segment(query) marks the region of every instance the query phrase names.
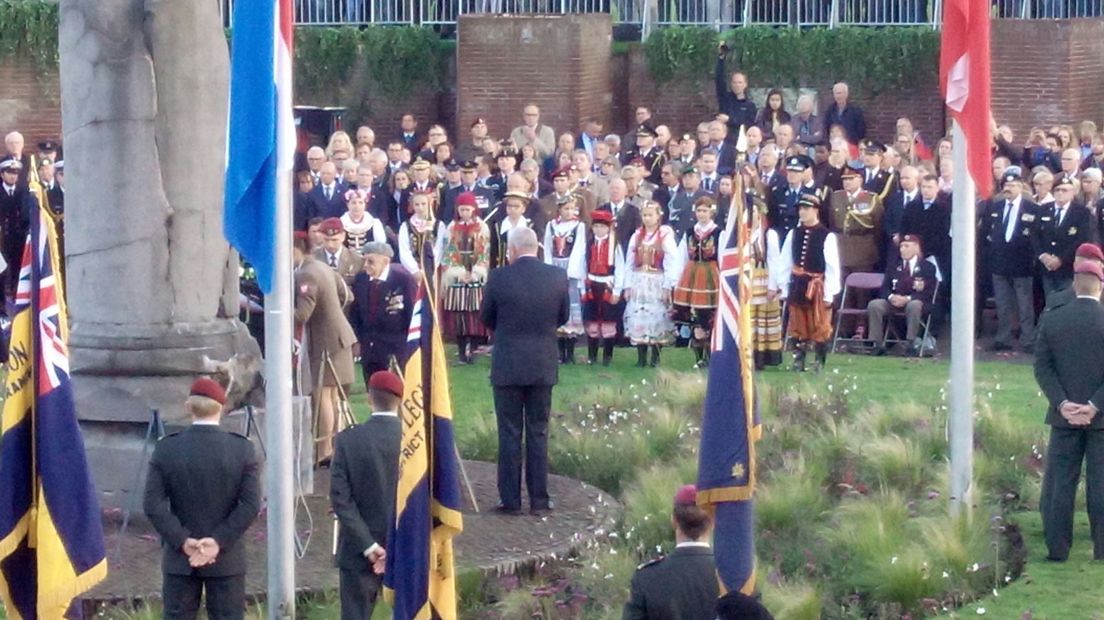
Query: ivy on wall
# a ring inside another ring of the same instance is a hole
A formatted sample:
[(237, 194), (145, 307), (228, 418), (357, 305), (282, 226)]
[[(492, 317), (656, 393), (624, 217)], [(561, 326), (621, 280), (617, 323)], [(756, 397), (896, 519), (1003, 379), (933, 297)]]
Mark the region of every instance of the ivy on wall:
[(43, 72), (56, 70), (58, 63), (58, 6), (56, 2), (17, 0), (0, 0), (0, 60), (16, 56), (30, 57), (35, 63), (38, 69)]
[(794, 87), (827, 80), (846, 79), (856, 91), (874, 95), (886, 90), (906, 86), (916, 81), (916, 76), (935, 75), (938, 69), (939, 33), (928, 28), (912, 27), (808, 29), (760, 27), (735, 28), (718, 37), (716, 31), (701, 27), (674, 27), (656, 30), (643, 45), (650, 71), (657, 82), (707, 79), (712, 73), (719, 43), (723, 40), (729, 46), (728, 63), (730, 69), (738, 68), (753, 76), (769, 76), (771, 82), (779, 86)]
[(394, 27), (375, 26), (362, 29), (351, 27), (317, 27), (296, 29), (295, 50), (295, 80), (300, 92), (324, 90), (343, 84), (352, 78), (353, 71), (361, 60), (365, 69), (388, 95), (399, 97), (409, 94), (419, 85), (435, 91), (440, 87), (447, 57), (453, 53), (454, 45), (441, 40), (439, 34), (427, 27)]

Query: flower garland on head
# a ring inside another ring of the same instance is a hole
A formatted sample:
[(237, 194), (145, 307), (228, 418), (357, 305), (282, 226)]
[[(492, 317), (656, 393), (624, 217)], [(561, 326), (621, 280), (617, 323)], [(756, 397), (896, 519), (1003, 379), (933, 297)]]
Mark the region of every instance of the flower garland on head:
[(354, 196), (358, 196), (362, 199), (367, 203), (370, 193), (366, 190), (358, 188), (351, 188), (345, 192), (344, 197), (346, 202), (350, 201)]

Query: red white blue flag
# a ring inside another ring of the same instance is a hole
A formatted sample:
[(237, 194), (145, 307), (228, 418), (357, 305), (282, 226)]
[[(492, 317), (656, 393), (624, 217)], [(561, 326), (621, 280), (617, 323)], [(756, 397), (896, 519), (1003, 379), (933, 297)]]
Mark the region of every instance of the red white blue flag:
[(225, 194), (224, 227), (226, 238), (255, 269), (259, 286), (264, 293), (271, 293), (274, 275), (277, 222), (279, 218), (291, 219), (291, 175), (294, 162), (295, 136), (293, 113), (292, 67), (293, 14), (291, 0), (270, 0), (257, 2), (235, 2), (234, 7), (231, 52), (230, 106)]

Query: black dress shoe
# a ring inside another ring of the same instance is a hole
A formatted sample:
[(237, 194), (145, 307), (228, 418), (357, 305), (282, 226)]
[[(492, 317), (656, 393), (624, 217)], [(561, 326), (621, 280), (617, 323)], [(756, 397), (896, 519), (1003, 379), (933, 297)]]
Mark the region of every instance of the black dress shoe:
[(518, 516), (524, 514), (520, 507), (510, 507), (500, 504), (494, 509), (496, 513), (509, 516)]
[(553, 502), (549, 501), (547, 504), (543, 504), (531, 505), (530, 510), (530, 514), (536, 516), (545, 516), (549, 514), (553, 511)]

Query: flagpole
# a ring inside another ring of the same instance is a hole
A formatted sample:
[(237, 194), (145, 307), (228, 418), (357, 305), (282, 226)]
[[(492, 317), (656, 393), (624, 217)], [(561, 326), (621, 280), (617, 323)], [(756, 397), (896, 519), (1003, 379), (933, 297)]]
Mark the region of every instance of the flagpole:
[(965, 135), (959, 123), (954, 120), (952, 129), (953, 139), (952, 155), (954, 172), (951, 226), (953, 263), (952, 280), (949, 443), (950, 449), (950, 509), (952, 515), (968, 513), (972, 505), (973, 430), (975, 316), (975, 188), (967, 166), (967, 147)]
[(292, 326), (291, 185), (290, 170), (280, 170), (277, 175), (277, 203), (280, 216), (276, 218), (272, 292), (265, 296), (265, 391), (266, 413), (265, 431), (267, 454), (265, 469), (267, 497), (267, 616), (270, 620), (293, 618), (295, 614), (293, 469), (295, 465), (293, 441), (292, 378)]

